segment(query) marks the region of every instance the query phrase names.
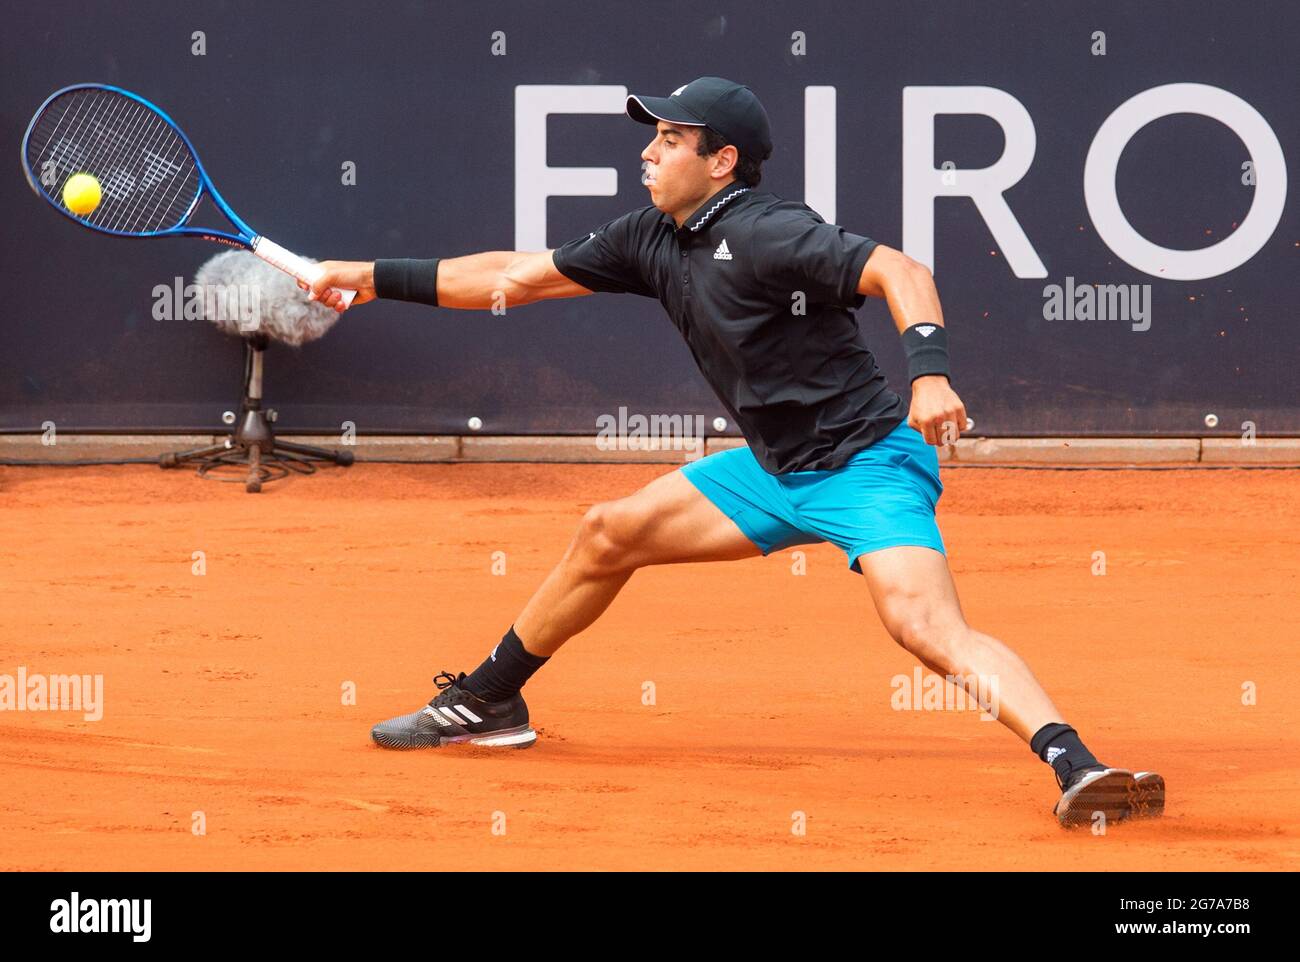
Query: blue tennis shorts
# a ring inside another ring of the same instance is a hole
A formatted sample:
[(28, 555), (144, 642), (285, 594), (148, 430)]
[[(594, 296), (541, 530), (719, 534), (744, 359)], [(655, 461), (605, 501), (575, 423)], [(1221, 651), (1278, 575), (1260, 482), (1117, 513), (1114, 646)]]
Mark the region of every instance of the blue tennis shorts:
[(763, 469), (747, 447), (724, 450), (687, 464), (681, 469), (686, 478), (742, 530), (764, 555), (796, 545), (830, 542), (846, 552), (851, 570), (860, 572), (859, 555), (902, 545), (929, 547), (944, 554), (944, 547), (935, 518), (935, 507), (942, 492), (936, 448), (926, 443), (921, 434), (904, 423), (836, 469), (799, 471), (774, 476)]

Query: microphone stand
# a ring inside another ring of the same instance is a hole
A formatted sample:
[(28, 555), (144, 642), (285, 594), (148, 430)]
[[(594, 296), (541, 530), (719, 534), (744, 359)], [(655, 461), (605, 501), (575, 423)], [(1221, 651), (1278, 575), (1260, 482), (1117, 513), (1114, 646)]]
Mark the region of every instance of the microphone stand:
[(346, 467), (355, 461), (351, 451), (335, 451), (276, 439), (272, 426), (277, 417), (275, 409), (262, 409), (264, 354), (269, 342), (265, 333), (245, 335), (245, 367), (242, 399), (238, 415), (228, 411), (223, 416), (223, 422), (236, 427), (222, 442), (203, 448), (162, 454), (159, 459), (160, 467), (166, 469), (197, 462), (199, 477), (229, 482), (243, 481), (247, 493), (259, 493), (264, 483), (287, 477), (290, 471), (307, 475), (315, 473), (315, 464), (324, 462)]

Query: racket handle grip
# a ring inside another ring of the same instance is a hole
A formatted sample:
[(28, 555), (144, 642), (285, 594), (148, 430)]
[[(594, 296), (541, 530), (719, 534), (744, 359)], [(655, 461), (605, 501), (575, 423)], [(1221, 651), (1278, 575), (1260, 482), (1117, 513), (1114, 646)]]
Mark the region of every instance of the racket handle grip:
[[(323, 274), (323, 269), (318, 265), (309, 262), (265, 237), (258, 237), (253, 242), (252, 249), (257, 256), (273, 266), (309, 284), (313, 283)], [(350, 306), (356, 294), (355, 290), (339, 289), (345, 308)]]

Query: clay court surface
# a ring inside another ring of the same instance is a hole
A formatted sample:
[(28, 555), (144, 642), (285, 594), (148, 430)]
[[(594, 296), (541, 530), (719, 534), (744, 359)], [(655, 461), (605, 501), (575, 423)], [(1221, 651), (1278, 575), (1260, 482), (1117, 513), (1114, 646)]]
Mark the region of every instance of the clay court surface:
[[(1033, 869), (1300, 869), (1300, 721), (1295, 678), (1300, 622), (1300, 511), (1296, 471), (1055, 472), (947, 469), (939, 517), (969, 620), (1018, 648), (1103, 762), (1163, 772), (1171, 795), (1163, 820), (1113, 825), (1105, 836), (1061, 830), (1049, 813), (1057, 794), (1049, 769), (1003, 727), (972, 712), (892, 711), (890, 679), (915, 664), (880, 628), (863, 585), (832, 547), (808, 548), (806, 575), (793, 575), (790, 552), (752, 561), (641, 570), (602, 620), (563, 649), (526, 689), (540, 741), (532, 750), (387, 752), (371, 746), (369, 725), (427, 702), (435, 672), (473, 669), (563, 550), (585, 506), (635, 490), (669, 465), (362, 465), (274, 483), (262, 494), (149, 467), (0, 468), (0, 673), (103, 673), (105, 706), (100, 722), (73, 712), (0, 712), (0, 867), (7, 869)], [(793, 812), (807, 813), (807, 835), (791, 834)], [(193, 551), (206, 553), (206, 575), (192, 574)], [(205, 813), (207, 835), (191, 833), (193, 812)], [(1242, 705), (1244, 682), (1257, 686), (1258, 704)], [(356, 683), (356, 706), (341, 704), (346, 682)], [(1092, 574), (1095, 551), (1105, 551), (1106, 575)], [(642, 705), (644, 682), (655, 683), (656, 705)], [(491, 573), (496, 551), (505, 552), (506, 574)]]

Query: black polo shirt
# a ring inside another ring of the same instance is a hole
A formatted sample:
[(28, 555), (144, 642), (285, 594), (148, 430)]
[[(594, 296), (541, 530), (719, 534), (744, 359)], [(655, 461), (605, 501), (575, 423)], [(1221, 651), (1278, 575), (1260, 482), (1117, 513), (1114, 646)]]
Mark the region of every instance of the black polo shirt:
[(698, 366), (747, 441), (760, 464), (771, 474), (837, 468), (906, 419), (905, 403), (886, 384), (852, 312), (866, 299), (856, 291), (863, 268), (876, 242), (826, 223), (807, 206), (733, 183), (715, 194), (678, 229), (671, 217), (652, 206), (635, 210), (554, 250), (554, 264), (562, 274), (592, 291), (636, 294), (659, 299), (686, 341)]

